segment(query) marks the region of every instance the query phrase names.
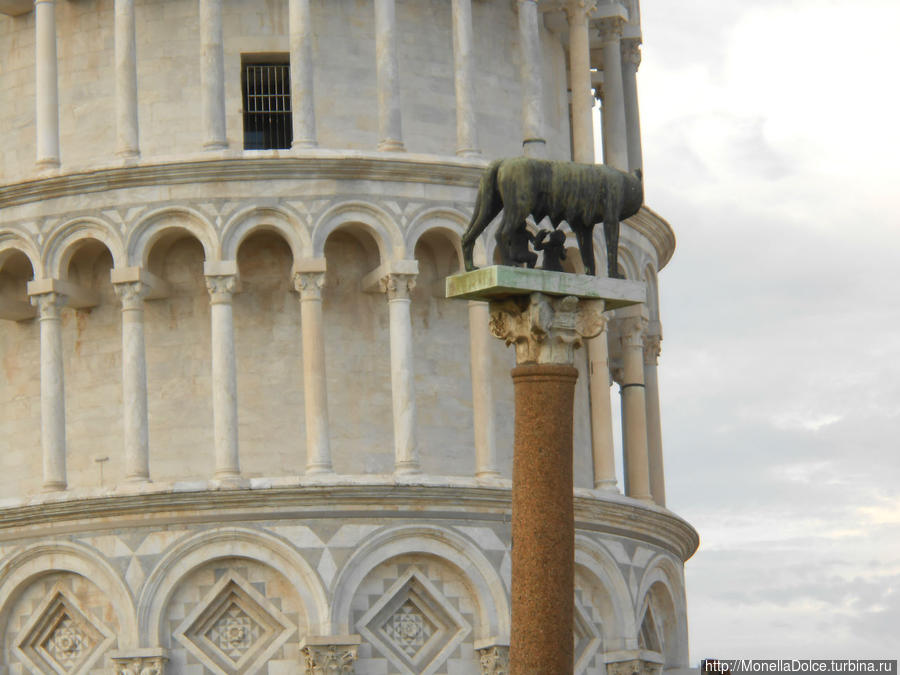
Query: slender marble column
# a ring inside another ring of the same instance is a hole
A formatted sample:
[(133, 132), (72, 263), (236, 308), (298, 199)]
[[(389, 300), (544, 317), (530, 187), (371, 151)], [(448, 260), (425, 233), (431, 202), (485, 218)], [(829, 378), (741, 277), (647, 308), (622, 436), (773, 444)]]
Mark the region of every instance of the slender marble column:
[(627, 138), (628, 170), (642, 169), (642, 147), (638, 101), (636, 75), (641, 60), (640, 39), (627, 39), (621, 41), (622, 61), (622, 77)]
[(496, 444), (494, 426), (493, 393), (492, 383), (493, 379), (490, 352), (490, 316), (489, 303), (480, 301), (468, 301), (469, 316), (470, 354), (476, 462), (476, 478), (500, 478), (500, 473), (497, 465)]
[(606, 18), (600, 21), (603, 46), (604, 73), (602, 115), (602, 126), (604, 161), (607, 165), (623, 170), (628, 170), (628, 157), (624, 99), (622, 80), (621, 51), (620, 44), (624, 20), (620, 18)]
[(232, 299), (237, 283), (237, 275), (206, 275), (206, 282), (211, 301), (212, 382), (215, 458), (215, 478), (220, 479), (235, 479), (240, 477), (240, 469), (238, 443), (238, 422), (236, 368)]
[(588, 21), (589, 14), (596, 4), (594, 0), (571, 0), (565, 7), (569, 24), (569, 55), (570, 77), (572, 92), (572, 109), (574, 161), (584, 163), (594, 163), (594, 146), (592, 109), (594, 100), (591, 90), (590, 53)]
[(471, 0), (452, 0), (453, 44), (455, 67), (455, 82), (457, 133), (457, 156), (480, 156), (474, 100), (473, 65), (472, 46), (473, 36), (471, 9)]
[(612, 419), (609, 378), (610, 374), (607, 338), (607, 321), (603, 316), (603, 331), (596, 337), (586, 341), (588, 350), (592, 451), (594, 478), (594, 488), (600, 490), (617, 491), (612, 425)]
[(54, 0), (35, 0), (35, 76), (36, 106), (35, 111), (36, 133), (36, 166), (40, 169), (56, 168), (60, 166), (59, 108), (58, 97), (58, 72), (57, 41)]
[(65, 490), (67, 486), (66, 457), (66, 429), (64, 375), (62, 352), (61, 319), (60, 313), (67, 300), (66, 296), (55, 292), (31, 296), (30, 302), (38, 308), (39, 313), (41, 348), (41, 435), (43, 454), (43, 490), (48, 491)]
[(415, 436), (416, 414), (413, 369), (412, 333), (410, 307), (410, 293), (415, 283), (415, 275), (391, 273), (381, 279), (381, 285), (389, 300), (390, 340), (391, 352), (391, 374), (395, 453), (395, 472), (403, 474), (420, 473), (420, 466)]
[(146, 357), (144, 333), (144, 298), (150, 290), (149, 286), (139, 281), (114, 284), (114, 289), (122, 304), (122, 352), (124, 440), (126, 479), (131, 482), (150, 482)]
[(523, 93), (523, 153), (530, 157), (546, 157), (545, 119), (543, 105), (543, 91), (542, 52), (540, 36), (538, 5), (536, 0), (518, 0), (518, 15), (520, 62), (520, 75)]
[(117, 155), (124, 158), (139, 156), (139, 137), (136, 58), (135, 17), (134, 0), (115, 0), (115, 65), (116, 87)]
[(650, 490), (649, 475), (644, 373), (643, 368), (643, 336), (647, 321), (640, 317), (629, 317), (620, 323), (623, 358), (623, 378), (621, 386), (622, 396), (623, 431), (626, 459), (626, 486), (628, 496), (645, 501), (653, 501)]
[(224, 45), (222, 15), (222, 0), (199, 0), (201, 52), (201, 99), (203, 124), (205, 139), (203, 147), (209, 150), (223, 149), (227, 147), (225, 111), (224, 54)]
[(306, 474), (332, 473), (332, 462), (330, 453), (324, 339), (321, 290), (325, 281), (325, 272), (301, 272), (294, 275), (295, 290), (300, 294), (306, 436), (307, 446)]
[(314, 64), (312, 50), (312, 25), (309, 0), (290, 0), (289, 9), (290, 36), (291, 86), (293, 129), (292, 148), (311, 148), (317, 146), (317, 140), (314, 98)]
[(396, 31), (395, 0), (375, 0), (375, 26), (379, 127), (379, 136), (378, 151), (404, 151), (402, 132), (399, 70), (396, 43)]
[(645, 389), (650, 489), (654, 500), (659, 506), (665, 506), (665, 487), (659, 397), (658, 370), (658, 359), (660, 352), (661, 335), (648, 334), (644, 336), (643, 355)]

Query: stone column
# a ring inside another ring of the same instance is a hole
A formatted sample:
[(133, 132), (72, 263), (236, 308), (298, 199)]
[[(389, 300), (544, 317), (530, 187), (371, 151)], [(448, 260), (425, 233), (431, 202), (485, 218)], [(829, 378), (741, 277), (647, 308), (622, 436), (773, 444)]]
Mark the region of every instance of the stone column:
[(509, 646), (494, 645), (489, 647), (477, 648), (481, 671), (481, 675), (508, 675), (510, 662), (509, 651)]
[(65, 490), (67, 486), (66, 457), (66, 427), (64, 377), (60, 312), (67, 300), (66, 296), (55, 292), (31, 295), (30, 302), (38, 308), (40, 327), (41, 351), (41, 436), (43, 455), (43, 491)]
[(301, 642), (301, 655), (305, 664), (304, 675), (355, 675), (355, 663), (358, 657), (358, 647), (361, 642), (361, 637), (355, 636), (332, 636), (318, 637), (306, 636)]
[(390, 273), (381, 279), (381, 287), (388, 297), (389, 305), (392, 397), (395, 452), (395, 471), (400, 474), (411, 474), (421, 472), (415, 436), (416, 414), (413, 369), (412, 333), (410, 307), (410, 293), (415, 283), (415, 274)]
[(215, 479), (232, 481), (240, 478), (240, 469), (238, 445), (238, 422), (236, 368), (232, 298), (237, 286), (237, 274), (206, 274), (206, 283), (211, 299), (212, 386), (213, 413), (214, 421)]
[(124, 440), (126, 481), (134, 482), (149, 482), (149, 447), (147, 385), (143, 302), (150, 289), (148, 285), (138, 281), (114, 284), (114, 289), (122, 304), (122, 352)]
[(492, 372), (489, 340), (490, 312), (488, 303), (483, 301), (468, 301), (469, 319), (471, 377), (473, 401), (473, 418), (476, 461), (476, 478), (500, 478), (497, 464), (493, 401)]
[(643, 370), (645, 386), (645, 395), (650, 488), (654, 501), (661, 506), (665, 506), (665, 487), (659, 399), (658, 370), (658, 359), (661, 348), (661, 334), (648, 334), (644, 336), (643, 351)]
[(631, 38), (621, 41), (622, 61), (622, 76), (627, 143), (628, 170), (642, 169), (642, 148), (638, 100), (636, 78), (636, 74), (641, 61), (640, 40)]
[(491, 304), (491, 330), (493, 335), (515, 345), (517, 366), (512, 370), (515, 392), (515, 429), (512, 504), (512, 620), (509, 671), (511, 675), (574, 673), (573, 623), (574, 591), (573, 420), (575, 384), (578, 375), (574, 365), (574, 351), (584, 337), (596, 336), (604, 301), (582, 301), (573, 296), (550, 297), (539, 292)]
[(39, 170), (60, 167), (60, 148), (59, 125), (57, 38), (55, 16), (55, 0), (35, 0), (35, 89), (36, 165)]
[(306, 474), (332, 473), (332, 462), (330, 452), (327, 402), (326, 371), (321, 291), (325, 282), (325, 270), (316, 272), (299, 272), (294, 275), (294, 287), (300, 295), (303, 362), (304, 394), (307, 453)]
[(572, 92), (573, 158), (575, 162), (594, 163), (594, 144), (592, 111), (594, 99), (591, 90), (590, 52), (588, 18), (596, 3), (596, 0), (571, 0), (565, 5), (569, 26), (569, 56), (570, 78)]
[(601, 111), (604, 161), (607, 165), (623, 170), (628, 170), (628, 155), (621, 59), (621, 37), (625, 20), (619, 17), (603, 18), (600, 22), (604, 65), (603, 98)]
[(480, 156), (475, 107), (473, 73), (471, 0), (452, 0), (453, 44), (455, 71), (456, 116), (457, 126), (457, 156)]
[(536, 0), (517, 0), (518, 12), (520, 64), (520, 76), (523, 94), (523, 152), (526, 156), (542, 158), (547, 156), (543, 102), (543, 55), (540, 37), (540, 17)]
[(633, 316), (622, 320), (619, 325), (620, 329), (623, 360), (623, 369), (621, 389), (622, 395), (623, 435), (626, 459), (626, 490), (627, 496), (646, 501), (652, 502), (649, 480), (645, 387), (643, 373), (643, 336), (647, 322), (642, 316)]
[(395, 0), (375, 0), (375, 25), (379, 131), (378, 151), (405, 151), (402, 136), (400, 87), (396, 40)]
[(290, 40), (291, 89), (293, 128), (292, 148), (311, 148), (317, 146), (317, 141), (314, 99), (314, 64), (312, 52), (312, 25), (309, 0), (290, 0), (289, 8)]
[(595, 489), (611, 491), (617, 491), (612, 425), (609, 358), (606, 327), (608, 322), (604, 316), (602, 322), (602, 331), (598, 336), (587, 341), (589, 368), (589, 382), (593, 470), (594, 474), (593, 483)]
[(135, 22), (134, 0), (115, 0), (115, 66), (116, 88), (116, 116), (117, 142), (116, 153), (119, 157), (130, 158), (139, 156), (139, 141)]
[(222, 0), (199, 0), (200, 35), (201, 45), (201, 99), (204, 140), (203, 147), (209, 150), (223, 149), (227, 147), (225, 108), (224, 57), (224, 46), (222, 16)]

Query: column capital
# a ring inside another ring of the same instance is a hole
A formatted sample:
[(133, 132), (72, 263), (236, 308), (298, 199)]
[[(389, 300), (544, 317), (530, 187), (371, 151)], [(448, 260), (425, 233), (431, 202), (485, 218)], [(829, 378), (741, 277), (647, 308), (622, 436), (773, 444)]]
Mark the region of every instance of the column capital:
[(568, 0), (561, 3), (561, 9), (565, 12), (570, 23), (579, 22), (586, 22), (590, 13), (597, 7), (597, 0)]
[(402, 299), (408, 299), (412, 290), (414, 289), (417, 275), (404, 273), (389, 273), (379, 279), (379, 287), (382, 292), (387, 294), (389, 300)]
[(304, 675), (355, 675), (355, 663), (358, 657), (358, 646), (362, 640), (357, 636), (333, 636), (331, 637), (307, 637), (302, 641), (300, 651), (305, 663)]
[(642, 316), (631, 316), (616, 320), (617, 327), (619, 335), (619, 339), (623, 350), (631, 348), (639, 348), (643, 349), (643, 341), (645, 332), (648, 325), (648, 320)]
[(114, 283), (113, 287), (122, 304), (123, 311), (138, 310), (142, 309), (143, 305), (143, 301), (151, 291), (151, 287), (140, 281), (129, 281)]
[(626, 39), (622, 39), (620, 46), (623, 64), (628, 63), (634, 65), (635, 69), (639, 68), (641, 61), (641, 45), (642, 43), (640, 38), (630, 38)]
[(663, 664), (651, 659), (643, 658), (634, 658), (626, 660), (606, 663), (608, 675), (660, 675)]
[(600, 333), (605, 322), (603, 315), (603, 300), (581, 300), (575, 296), (553, 297), (538, 292), (528, 295), (490, 303), (491, 314), (490, 331), (496, 337), (505, 341), (507, 345), (515, 344), (517, 364), (535, 363), (542, 364), (572, 364), (574, 360), (574, 350), (582, 345), (582, 339), (594, 337)]
[(481, 671), (481, 675), (507, 675), (509, 672), (509, 646), (501, 645), (494, 645), (492, 646), (476, 648), (479, 656)]
[(658, 361), (661, 351), (661, 344), (662, 336), (658, 334), (645, 334), (643, 337), (643, 350), (644, 364), (647, 366), (658, 365)]
[(236, 274), (224, 274), (220, 275), (206, 275), (205, 279), (207, 288), (211, 299), (211, 304), (230, 304), (232, 300), (232, 296), (238, 290), (238, 278)]
[(59, 319), (61, 310), (66, 304), (68, 300), (68, 296), (56, 291), (51, 291), (43, 293), (30, 295), (29, 300), (32, 305), (38, 309), (40, 320), (49, 319)]
[(325, 285), (325, 271), (317, 272), (295, 272), (293, 278), (293, 283), (295, 291), (300, 295), (301, 301), (306, 300), (321, 300), (322, 296), (322, 289)]
[(116, 652), (110, 656), (113, 666), (115, 675), (165, 675), (165, 667), (168, 660), (165, 649), (141, 649), (130, 652), (126, 651)]
[(599, 25), (599, 34), (603, 43), (619, 41), (621, 39), (626, 21), (623, 17), (617, 16), (607, 17), (600, 20)]

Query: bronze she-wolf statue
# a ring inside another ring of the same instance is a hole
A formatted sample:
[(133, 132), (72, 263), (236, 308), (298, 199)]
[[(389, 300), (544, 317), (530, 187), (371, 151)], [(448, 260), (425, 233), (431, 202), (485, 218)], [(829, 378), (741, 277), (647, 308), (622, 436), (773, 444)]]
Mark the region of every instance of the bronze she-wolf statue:
[(603, 222), (607, 253), (607, 271), (609, 277), (618, 278), (617, 258), (620, 221), (638, 213), (643, 201), (642, 177), (640, 170), (628, 173), (602, 165), (593, 165), (519, 157), (494, 161), (482, 176), (473, 216), (462, 238), (462, 247), (466, 271), (474, 270), (473, 251), (475, 240), (502, 209), (503, 216), (496, 234), (496, 240), (503, 264), (516, 265), (523, 262), (533, 266), (536, 255), (529, 251), (525, 219), (531, 214), (537, 224), (546, 216), (555, 228), (565, 220), (576, 237), (586, 273), (596, 274), (591, 232), (597, 222)]

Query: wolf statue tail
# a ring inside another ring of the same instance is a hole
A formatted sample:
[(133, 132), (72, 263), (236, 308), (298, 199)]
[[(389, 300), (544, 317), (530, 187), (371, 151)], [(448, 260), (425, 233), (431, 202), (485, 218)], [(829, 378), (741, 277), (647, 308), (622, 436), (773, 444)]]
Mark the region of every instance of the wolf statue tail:
[(473, 260), (473, 249), (477, 238), (503, 208), (502, 199), (498, 189), (497, 180), (498, 173), (502, 160), (496, 160), (489, 165), (482, 175), (472, 218), (462, 238), (462, 247), (465, 269), (469, 271), (476, 269)]

